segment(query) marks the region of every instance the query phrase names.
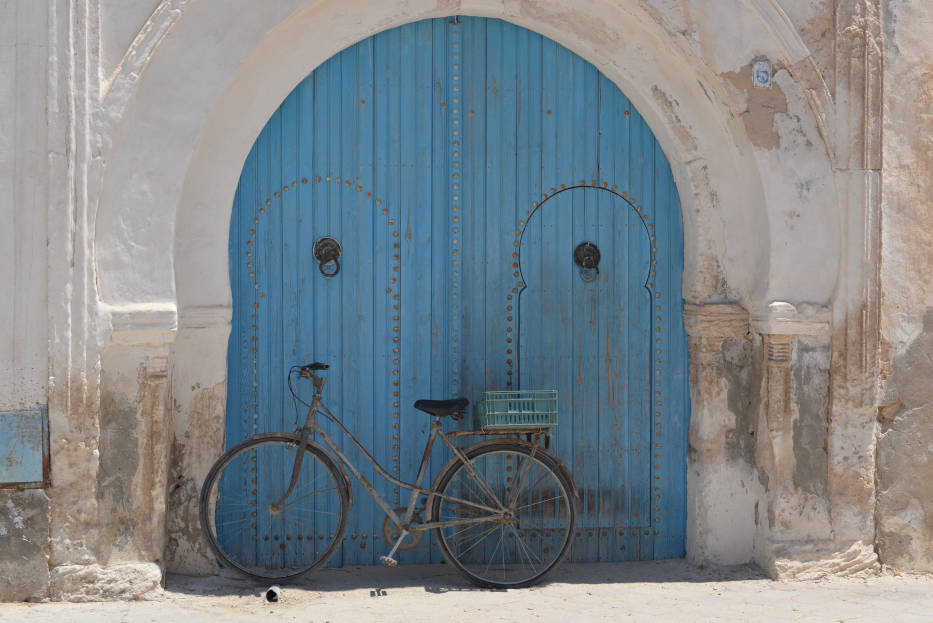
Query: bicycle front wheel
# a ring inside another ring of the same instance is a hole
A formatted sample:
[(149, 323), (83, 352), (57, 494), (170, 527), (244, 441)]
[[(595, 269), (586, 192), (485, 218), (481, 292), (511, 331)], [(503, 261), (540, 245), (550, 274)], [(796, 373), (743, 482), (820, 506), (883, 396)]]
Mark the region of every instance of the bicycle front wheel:
[(435, 529), (439, 546), (446, 560), (478, 586), (494, 588), (517, 588), (538, 583), (561, 561), (568, 551), (575, 524), (575, 505), (572, 485), (550, 456), (527, 445), (504, 441), (468, 449), (466, 455), (485, 487), (481, 485), (462, 461), (453, 462), (439, 475), (434, 489), (435, 493), (501, 510), (496, 513), (435, 495), (432, 504), (432, 521), (452, 523)]
[(324, 451), (314, 446), (306, 446), (296, 486), (280, 508), (272, 507), (285, 493), (291, 478), (298, 445), (293, 437), (275, 436), (248, 440), (228, 450), (213, 466), (203, 485), (200, 500), (200, 518), (202, 529), (210, 545), (222, 563), (253, 579), (283, 582), (296, 579), (323, 564), (331, 557), (341, 542), (346, 529), (349, 494), (345, 479), (332, 460)]

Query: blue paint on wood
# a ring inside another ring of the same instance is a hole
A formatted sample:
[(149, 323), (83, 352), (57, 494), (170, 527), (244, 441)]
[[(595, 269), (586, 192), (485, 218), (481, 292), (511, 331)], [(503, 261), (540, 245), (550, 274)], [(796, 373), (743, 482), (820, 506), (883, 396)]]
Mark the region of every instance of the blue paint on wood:
[(0, 411), (0, 487), (11, 486), (26, 488), (34, 488), (44, 486), (48, 476), (47, 472), (48, 440), (47, 430), (48, 424), (47, 406), (43, 405), (30, 408), (7, 411)]
[[(330, 407), (388, 469), (406, 479), (414, 479), (429, 420), (410, 406), (415, 399), (462, 394), (475, 401), (486, 389), (558, 388), (562, 423), (553, 433), (553, 449), (570, 466), (582, 494), (579, 532), (571, 555), (574, 560), (631, 560), (684, 555), (686, 439), (688, 415), (687, 358), (682, 316), (683, 236), (679, 201), (668, 162), (647, 125), (625, 96), (590, 64), (549, 39), (497, 19), (426, 20), (383, 32), (337, 54), (303, 81), (271, 117), (246, 160), (234, 204), (230, 240), (234, 317), (229, 353), (227, 446), (257, 432), (294, 429), (296, 417), (285, 397), (285, 376), (290, 365), (318, 359), (332, 364), (325, 396)], [(381, 533), (382, 512), (358, 487), (343, 549), (331, 564), (371, 564), (387, 547)], [(332, 235), (344, 246), (339, 276), (324, 278), (310, 252), (314, 241)], [(584, 239), (598, 244), (602, 254), (598, 281), (584, 282), (572, 260), (573, 249)], [(403, 562), (438, 561), (429, 536), (424, 549), (403, 553)], [(401, 507), (408, 501), (407, 492), (375, 479), (381, 494)], [(432, 474), (447, 460), (443, 450), (432, 461)], [(275, 555), (250, 542), (259, 557)], [(366, 476), (374, 477), (373, 469), (358, 461)], [(344, 451), (359, 461), (357, 452), (344, 443)]]

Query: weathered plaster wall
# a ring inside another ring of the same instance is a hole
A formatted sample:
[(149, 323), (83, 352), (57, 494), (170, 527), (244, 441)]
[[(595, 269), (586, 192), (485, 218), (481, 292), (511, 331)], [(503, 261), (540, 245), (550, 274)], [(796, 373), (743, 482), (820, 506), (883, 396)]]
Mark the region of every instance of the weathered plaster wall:
[(885, 6), (885, 131), (883, 228), (881, 277), (884, 296), (882, 323), (883, 387), (879, 417), (877, 541), (881, 562), (899, 569), (933, 571), (933, 381), (933, 228), (933, 19), (933, 5), (922, 0), (889, 0)]
[[(48, 210), (47, 127), (46, 113), (48, 50), (47, 7), (45, 3), (19, 1), (0, 4), (0, 181), (0, 264), (0, 343), (0, 412), (47, 403), (48, 359), (46, 228)], [(42, 490), (17, 491), (0, 489), (0, 601), (42, 599), (49, 591), (49, 499)]]
[[(873, 102), (878, 50), (872, 0), (645, 0), (638, 2), (519, 0), (306, 1), (202, 0), (20, 0), (0, 6), (0, 81), (19, 88), (10, 115), (0, 116), (0, 206), (25, 234), (0, 247), (16, 265), (9, 285), (34, 284), (22, 301), (0, 304), (0, 337), (16, 345), (9, 365), (0, 351), (0, 405), (42, 400), (48, 378), (53, 488), (29, 499), (29, 513), (48, 514), (50, 574), (6, 590), (65, 599), (135, 598), (157, 592), (162, 569), (207, 574), (217, 569), (198, 532), (196, 492), (222, 445), (230, 296), (227, 249), (230, 205), (243, 160), (260, 128), (292, 87), (335, 52), (371, 34), (409, 21), (454, 13), (500, 17), (547, 35), (591, 61), (631, 98), (659, 138), (674, 170), (684, 209), (686, 260), (684, 298), (688, 300), (693, 410), (690, 429), (688, 555), (695, 562), (738, 563), (754, 560), (778, 576), (871, 569), (874, 558), (874, 415), (873, 320), (873, 229), (880, 162)], [(917, 569), (933, 558), (917, 545), (930, 537), (930, 504), (920, 481), (905, 477), (900, 457), (919, 456), (928, 400), (915, 371), (929, 347), (922, 337), (929, 279), (917, 268), (930, 265), (923, 200), (927, 197), (925, 113), (913, 112), (930, 104), (923, 56), (929, 57), (924, 0), (889, 0), (888, 146), (894, 154), (885, 173), (887, 212), (885, 335), (893, 363), (886, 390), (893, 404), (879, 450), (878, 540), (883, 556), (910, 558)], [(751, 64), (764, 57), (774, 64), (774, 87), (752, 87)], [(23, 82), (30, 71), (50, 80)], [(8, 364), (15, 388), (4, 387)]]
[(37, 601), (46, 598), (49, 588), (49, 499), (42, 490), (13, 491), (0, 489), (0, 601)]
[(0, 4), (0, 103), (0, 223), (0, 267), (0, 292), (4, 293), (0, 301), (0, 411), (45, 403), (48, 377), (48, 335), (46, 319), (46, 225), (48, 213), (46, 115), (48, 45), (47, 7), (45, 2), (16, 1)]

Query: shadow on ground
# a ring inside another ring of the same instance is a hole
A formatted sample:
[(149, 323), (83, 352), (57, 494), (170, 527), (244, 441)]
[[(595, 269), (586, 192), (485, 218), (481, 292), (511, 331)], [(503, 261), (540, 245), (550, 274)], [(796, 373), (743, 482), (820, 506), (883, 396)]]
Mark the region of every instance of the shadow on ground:
[[(284, 586), (283, 590), (339, 593), (353, 591), (369, 591), (372, 598), (384, 597), (391, 589), (421, 587), (429, 593), (470, 592), (505, 592), (475, 587), (458, 573), (445, 564), (411, 565), (389, 569), (375, 566), (362, 567), (357, 566), (315, 571), (297, 582)], [(716, 583), (753, 580), (768, 580), (766, 575), (753, 566), (711, 567), (696, 567), (681, 559), (673, 560), (618, 563), (581, 563), (563, 564), (551, 573), (542, 584), (666, 583)], [(169, 574), (166, 579), (165, 592), (192, 595), (229, 596), (261, 596), (273, 582), (260, 583), (224, 570), (220, 576), (196, 577)], [(512, 590), (536, 590), (532, 588)]]

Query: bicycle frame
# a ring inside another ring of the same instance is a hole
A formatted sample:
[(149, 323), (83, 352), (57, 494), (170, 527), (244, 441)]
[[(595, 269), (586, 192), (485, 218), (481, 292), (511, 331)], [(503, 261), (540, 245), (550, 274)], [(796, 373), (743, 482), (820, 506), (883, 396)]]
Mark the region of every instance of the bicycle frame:
[[(480, 431), (460, 431), (448, 434), (441, 430), (441, 417), (434, 416), (415, 483), (407, 483), (391, 475), (345, 427), (322, 402), (322, 393), (325, 380), (310, 372), (302, 372), (302, 376), (311, 379), (315, 387), (315, 393), (310, 404), (304, 425), (296, 437), (299, 447), (305, 445), (311, 434), (316, 434), (362, 485), (399, 529), (410, 533), (421, 532), (437, 528), (498, 521), (507, 509), (474, 468), (472, 464), (460, 448), (454, 445), (450, 438), (467, 434), (484, 434)], [(494, 508), (475, 502), (437, 493), (421, 486), (424, 480), (430, 455), (435, 441), (439, 436), (458, 460), (463, 462), (470, 477), (477, 485), (499, 508)], [(412, 491), (404, 517), (400, 517), (389, 504), (316, 421), (318, 411), (323, 412), (325, 416), (339, 428), (383, 478), (396, 485)], [(435, 496), (457, 503), (473, 507), (491, 513), (486, 516), (450, 521), (430, 521), (415, 524), (411, 523), (417, 504), (418, 497), (423, 494), (428, 496), (427, 508)], [(285, 502), (296, 485), (304, 453), (298, 451), (289, 487), (280, 499), (271, 506), (274, 513), (287, 506)], [(534, 446), (531, 455), (532, 459), (538, 446)]]

